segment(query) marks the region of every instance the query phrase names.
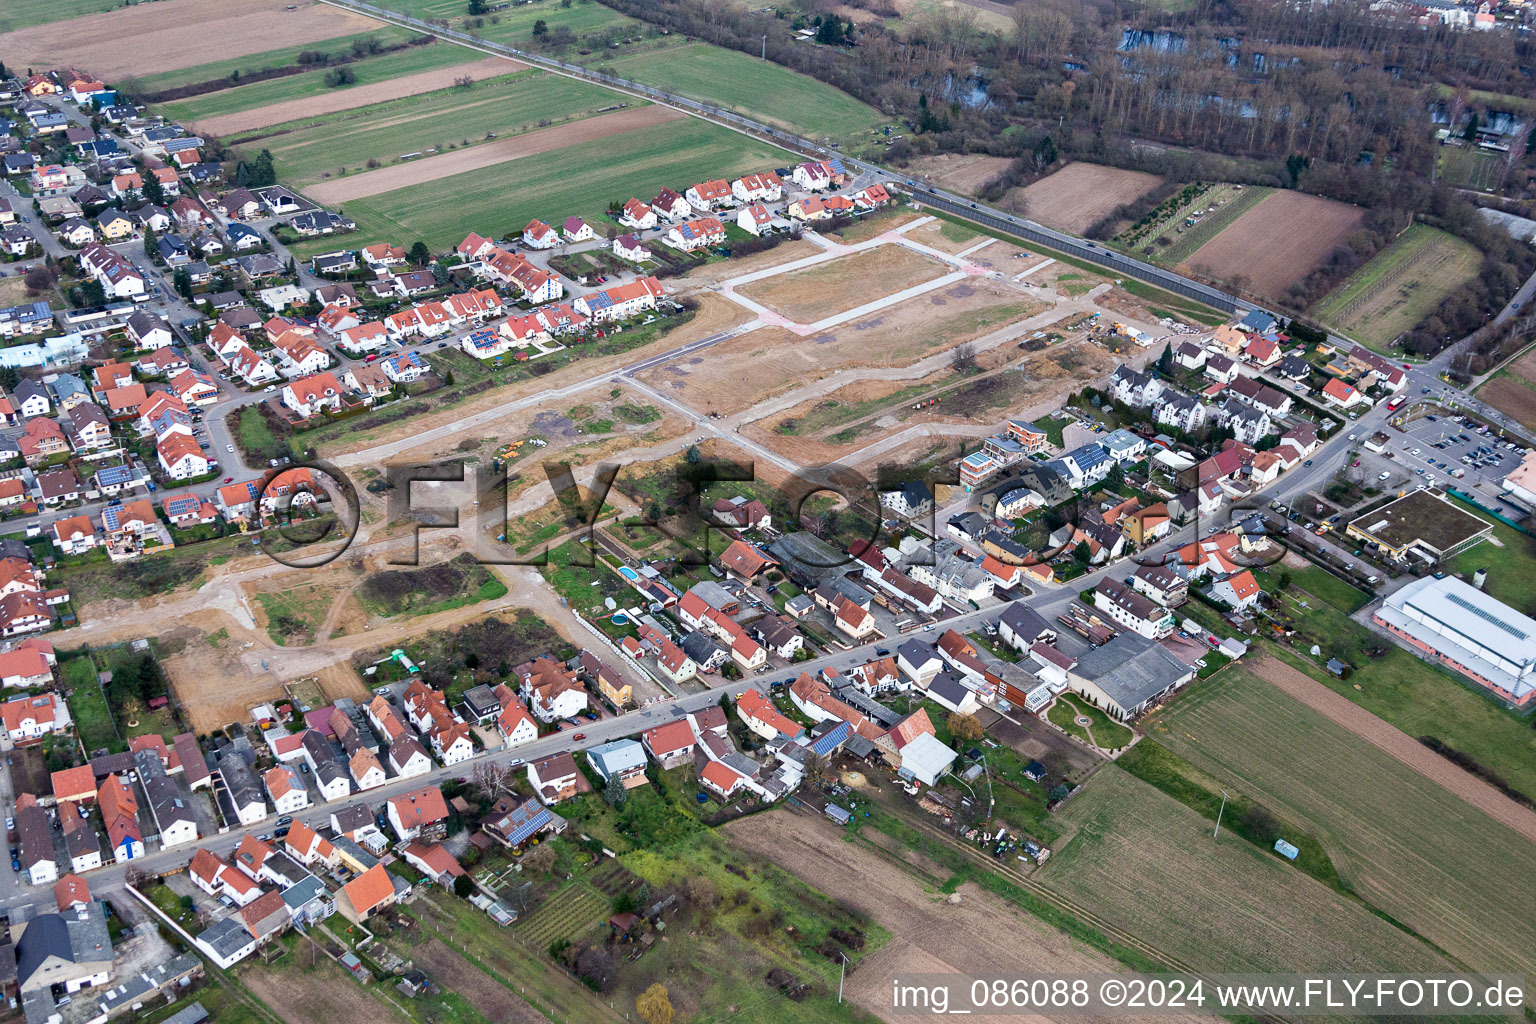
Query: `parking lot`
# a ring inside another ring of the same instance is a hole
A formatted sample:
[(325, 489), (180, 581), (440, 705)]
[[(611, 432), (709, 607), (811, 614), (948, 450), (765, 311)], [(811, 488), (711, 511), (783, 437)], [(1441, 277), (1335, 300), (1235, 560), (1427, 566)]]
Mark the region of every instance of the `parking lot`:
[[(1455, 486), (1462, 490), (1479, 492), (1496, 506), (1503, 490), (1502, 479), (1519, 464), (1525, 450), (1517, 446), (1511, 448), (1452, 415), (1426, 416), (1407, 424), (1404, 433), (1388, 431), (1391, 441), (1386, 450), (1392, 454), (1391, 465), (1381, 471), (1392, 473), (1389, 479), (1378, 483), (1383, 489), (1417, 483)], [(1465, 474), (1456, 478), (1455, 471)]]

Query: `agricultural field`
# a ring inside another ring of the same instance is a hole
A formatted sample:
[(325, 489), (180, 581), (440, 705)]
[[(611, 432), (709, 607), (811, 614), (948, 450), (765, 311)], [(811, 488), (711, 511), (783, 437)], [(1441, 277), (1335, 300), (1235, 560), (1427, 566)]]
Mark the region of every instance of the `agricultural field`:
[(119, 0), (8, 0), (0, 11), (0, 35), (36, 25), (65, 21), (86, 15), (110, 11), (120, 6)]
[[(485, 39), (526, 48), (555, 50), (579, 64), (581, 55), (570, 46), (560, 47), (556, 38), (562, 26), (570, 31), (583, 49), (625, 48), (640, 45), (667, 45), (672, 41), (660, 35), (657, 29), (605, 6), (595, 0), (576, 0), (567, 8), (548, 2), (512, 5), (483, 18), (478, 26), (468, 27), (467, 5), (459, 0), (385, 0), (380, 7), (426, 20), (442, 21), (463, 31), (471, 31)], [(533, 36), (534, 24), (544, 20), (550, 33), (541, 39)]]
[(326, 54), (327, 60), (354, 55), (354, 46), (367, 48), (376, 43), (385, 48), (402, 45), (415, 37), (416, 33), (394, 26), (378, 25), (373, 30), (325, 40), (317, 43), (306, 43), (231, 57), (223, 60), (147, 75), (133, 75), (122, 80), (123, 87), (136, 94), (152, 94), (188, 86), (229, 79), (233, 75), (237, 79), (273, 69), (296, 66), (300, 55), (306, 52)]
[[(1279, 609), (1296, 633), (1285, 644), (1262, 642), (1280, 660), (1412, 737), (1432, 736), (1504, 778), (1513, 789), (1536, 797), (1536, 736), (1527, 722), (1497, 706), (1477, 684), (1423, 661), (1398, 646), (1385, 641), (1324, 600), (1308, 600), (1306, 608), (1288, 593)], [(1332, 676), (1323, 666), (1328, 658), (1337, 658), (1352, 666), (1353, 672), (1346, 681)], [(1314, 644), (1322, 649), (1317, 658), (1308, 653)]]
[(596, 61), (597, 66), (650, 86), (719, 106), (812, 137), (840, 138), (874, 129), (887, 121), (879, 111), (827, 84), (774, 63), (756, 59), (743, 53), (698, 42), (684, 46)]
[[(224, 136), (225, 143), (237, 148), (266, 148), (272, 152), (281, 180), (300, 188), (322, 181), (366, 171), (370, 160), (388, 166), (406, 154), (436, 149), (444, 156), (450, 143), (462, 149), (491, 143), (489, 137), (503, 138), (542, 128), (541, 122), (556, 123), (588, 116), (613, 102), (613, 93), (582, 82), (533, 69), (474, 82), (473, 86), (449, 88), (326, 113)], [(414, 162), (418, 168), (434, 159), (428, 156)]]
[(1230, 831), (1214, 840), (1207, 818), (1124, 771), (1108, 769), (1098, 772), (1054, 819), (1068, 833), (1036, 876), (1044, 886), (1200, 970), (1265, 972), (1282, 963), (1289, 970), (1401, 971), (1447, 969), (1450, 962), (1368, 910)]
[[(474, 66), (480, 75), (494, 74), (499, 67), (515, 71), (517, 64), (483, 56), (465, 47), (437, 43), (403, 49), (342, 66), (356, 77), (356, 83), (332, 88), (326, 79), (337, 70), (323, 68), (242, 85), (156, 105), (155, 111), (172, 120), (189, 123), (207, 134), (220, 136), (303, 117), (312, 106), (314, 113), (327, 113), (341, 105), (350, 106), (426, 90), (414, 87), (413, 80), (436, 83), (429, 88), (451, 87), (455, 74), (463, 74), (459, 66)], [(230, 116), (250, 112), (242, 117)]]
[(1022, 189), (1028, 217), (1058, 230), (1079, 235), (1123, 204), (1133, 201), (1157, 186), (1161, 180), (1156, 175), (1082, 162), (1075, 162)]
[(1513, 417), (1531, 429), (1536, 431), (1536, 348), (1532, 348), (1496, 372), (1475, 390), (1479, 399)]
[[(622, 147), (602, 138), (566, 146), (537, 161), (506, 161), (483, 169), (351, 201), (345, 210), (359, 225), (359, 233), (349, 237), (349, 244), (359, 246), (382, 240), (421, 238), (436, 249), (454, 245), (472, 230), (493, 236), (517, 232), (534, 217), (557, 221), (574, 214), (594, 223), (603, 223), (609, 203), (637, 195), (653, 195), (663, 186), (680, 186), (706, 176), (730, 178), (756, 170), (780, 166), (792, 157), (783, 151), (697, 119), (688, 119), (663, 132), (634, 133)], [(294, 247), (301, 256), (334, 248), (334, 240), (319, 239)]]
[[(232, 59), (269, 49), (271, 40), (278, 37), (289, 43), (314, 42), (356, 35), (379, 27), (376, 21), (326, 4), (303, 2), (290, 11), (285, 0), (158, 0), (47, 24), (39, 24), (8, 33), (5, 60), (12, 66), (54, 67), (65, 62), (83, 67), (109, 83), (134, 75), (149, 75)], [(8, 1), (0, 12), (9, 12), (13, 5)]]
[[(1260, 296), (1281, 296), (1290, 285), (1304, 277), (1333, 251), (1362, 222), (1363, 209), (1289, 190), (1273, 191), (1224, 226), (1214, 238), (1203, 244), (1185, 260), (1189, 267), (1213, 280), (1244, 279), (1244, 290)], [(1245, 196), (1256, 190), (1245, 188)]]
[(1482, 259), (1477, 248), (1445, 232), (1416, 223), (1312, 309), (1312, 316), (1380, 352), (1389, 352), (1395, 339), (1418, 323), (1448, 295), (1476, 275)]
[[(1151, 735), (1219, 780), (1234, 782), (1305, 825), (1325, 844), (1344, 883), (1370, 903), (1474, 970), (1530, 971), (1536, 964), (1536, 923), (1524, 909), (1536, 902), (1536, 854), (1527, 841), (1406, 765), (1243, 668), (1231, 668), (1183, 696), (1149, 724)], [(1498, 864), (1498, 886), (1485, 884), (1490, 865)]]
[(536, 130), (520, 132), (474, 146), (449, 143), (447, 153), (439, 152), (430, 160), (415, 159), (310, 186), (307, 193), (319, 202), (335, 205), (453, 177), (596, 140), (613, 140), (618, 136), (656, 128), (665, 123), (682, 120), (686, 115), (660, 104), (643, 104)]

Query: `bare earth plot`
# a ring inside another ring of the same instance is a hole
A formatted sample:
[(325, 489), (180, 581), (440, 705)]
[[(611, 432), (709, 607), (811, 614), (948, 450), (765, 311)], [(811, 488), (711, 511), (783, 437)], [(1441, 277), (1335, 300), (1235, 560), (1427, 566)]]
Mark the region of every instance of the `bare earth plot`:
[(519, 158), (643, 130), (687, 116), (669, 107), (653, 104), (586, 119), (572, 124), (531, 132), (511, 138), (429, 158), (321, 183), (305, 189), (306, 196), (321, 204), (335, 205), (491, 166)]
[(962, 224), (936, 219), (931, 222), (904, 233), (904, 237), (947, 253), (957, 254), (986, 242), (991, 243), (977, 252), (984, 252), (994, 246), (1005, 247), (1005, 243), (999, 240), (990, 240), (989, 236), (981, 235)]
[(108, 81), (210, 63), (269, 49), (275, 36), (288, 43), (322, 40), (379, 28), (379, 23), (330, 5), (301, 2), (297, 10), (286, 10), (286, 0), (163, 0), (36, 26), (7, 35), (5, 60), (16, 66), (52, 67), (67, 62)]
[(1477, 389), (1477, 398), (1514, 417), (1531, 429), (1536, 430), (1536, 348), (1511, 363)]
[(906, 168), (915, 176), (920, 176), (947, 190), (971, 194), (977, 193), (982, 187), (1005, 170), (1012, 161), (1007, 157), (997, 157), (975, 154), (943, 154), (918, 158), (910, 162)]
[[(1155, 723), (1153, 736), (1218, 779), (1232, 779), (1321, 840), (1340, 875), (1358, 895), (1476, 971), (1531, 972), (1536, 963), (1536, 924), (1528, 910), (1536, 903), (1536, 852), (1529, 827), (1517, 831), (1507, 825), (1513, 813), (1533, 814), (1340, 696), (1270, 657), (1247, 669), (1228, 669), (1176, 701)], [(1489, 806), (1476, 789), (1512, 808), (1501, 822), (1478, 808)]]
[(1036, 877), (1045, 886), (1200, 970), (1240, 972), (1276, 969), (1356, 973), (1448, 969), (1450, 963), (1416, 940), (1270, 853), (1230, 833), (1213, 840), (1208, 819), (1125, 772), (1113, 767), (1099, 772), (1054, 820), (1073, 834), (1057, 846)]
[(466, 75), (477, 80), (522, 70), (527, 66), (518, 62), (494, 57), (472, 63), (452, 66), (343, 90), (336, 90), (317, 95), (189, 122), (202, 134), (222, 137), (234, 135), (260, 128), (336, 112), (353, 108), (452, 87), (456, 80)]
[[(845, 997), (882, 1020), (902, 1019), (892, 1014), (892, 978), (898, 975), (957, 973), (988, 977), (1036, 972), (1114, 972), (1119, 964), (1082, 946), (997, 897), (968, 882), (959, 888), (960, 903), (949, 903), (883, 857), (857, 844), (840, 842), (838, 833), (823, 821), (779, 809), (737, 821), (723, 828), (732, 844), (770, 860), (826, 895), (857, 907), (893, 934), (891, 940), (847, 977)], [(1020, 1017), (972, 1014), (965, 1019), (990, 1024), (1020, 1021)], [(1103, 1018), (1073, 1017), (1064, 1019), (1086, 1022)]]
[(1080, 234), (1121, 205), (1139, 198), (1160, 183), (1161, 179), (1155, 175), (1088, 163), (1074, 162), (1022, 190), (1029, 217), (1061, 231)]
[(1288, 190), (1277, 190), (1249, 209), (1198, 250), (1188, 259), (1188, 267), (1214, 280), (1227, 280), (1239, 275), (1246, 278), (1248, 292), (1275, 298), (1321, 263), (1360, 224), (1365, 212), (1357, 207)]
[(942, 351), (1040, 311), (1043, 306), (1021, 299), (1017, 292), (983, 279), (964, 280), (887, 308), (870, 317), (804, 338), (780, 328), (765, 328), (722, 343), (706, 353), (644, 371), (640, 377), (657, 388), (669, 389), (696, 410), (729, 413), (750, 407), (770, 394), (820, 379), (828, 373), (848, 366), (905, 366), (922, 357)]
[(897, 245), (881, 245), (861, 252), (745, 285), (737, 291), (800, 323), (812, 323), (941, 276), (950, 269), (935, 259)]

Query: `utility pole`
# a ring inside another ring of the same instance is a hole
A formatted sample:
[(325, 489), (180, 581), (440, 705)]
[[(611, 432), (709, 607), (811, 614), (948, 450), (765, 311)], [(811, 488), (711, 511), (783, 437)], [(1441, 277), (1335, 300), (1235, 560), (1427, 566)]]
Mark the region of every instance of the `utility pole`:
[(766, 33), (762, 37), (762, 50), (761, 59), (766, 60)]
[(846, 954), (839, 950), (840, 960), (840, 977), (839, 984), (838, 1003), (841, 1004), (843, 996), (843, 986), (845, 977), (847, 960)]
[(1213, 832), (1213, 839), (1218, 838), (1221, 819), (1224, 812), (1224, 806), (1228, 796), (1223, 789), (1222, 794), (1222, 799), (1215, 828)]

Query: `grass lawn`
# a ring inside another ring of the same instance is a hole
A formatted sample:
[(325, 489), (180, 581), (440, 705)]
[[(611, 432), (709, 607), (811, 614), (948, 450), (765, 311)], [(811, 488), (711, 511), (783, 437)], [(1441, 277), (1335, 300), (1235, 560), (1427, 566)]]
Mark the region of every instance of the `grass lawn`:
[(0, 8), (0, 34), (36, 25), (64, 21), (86, 15), (113, 10), (121, 5), (119, 0), (7, 0)]
[(1053, 445), (1059, 448), (1063, 446), (1063, 431), (1065, 426), (1069, 425), (1070, 421), (1064, 417), (1053, 416), (1033, 420), (1034, 424), (1041, 430), (1045, 432), (1048, 441)]
[(1334, 325), (1376, 351), (1389, 352), (1395, 339), (1412, 328), (1452, 292), (1476, 274), (1481, 264), (1481, 254), (1475, 247), (1446, 232), (1415, 223), (1314, 307), (1311, 314), (1323, 323)]
[[(1223, 784), (1233, 784), (1309, 829), (1327, 848), (1344, 884), (1384, 913), (1422, 935), (1473, 970), (1498, 969), (1529, 973), (1536, 965), (1536, 920), (1526, 910), (1536, 903), (1536, 850), (1523, 838), (1387, 754), (1240, 667), (1234, 667), (1181, 697), (1147, 724), (1150, 735)], [(1499, 864), (1499, 885), (1487, 885), (1488, 865)], [(1531, 740), (1526, 738), (1526, 761), (1531, 762)]]
[(380, 25), (377, 29), (362, 33), (295, 45), (123, 81), (123, 86), (131, 91), (150, 93), (226, 78), (238, 71), (242, 76), (270, 69), (295, 65), (300, 52), (321, 51), (333, 56), (350, 55), (353, 43), (376, 39), (386, 46), (397, 45), (413, 37), (416, 33), (392, 26)]
[(268, 617), (267, 633), (280, 647), (290, 644), (305, 645), (313, 642), (316, 634), (335, 598), (335, 593), (327, 588), (300, 585), (286, 590), (258, 593), (257, 598)]
[[(533, 218), (561, 221), (574, 213), (595, 224), (605, 223), (608, 205), (636, 195), (652, 195), (663, 186), (704, 177), (731, 178), (753, 171), (783, 165), (792, 156), (779, 149), (697, 119), (676, 122), (665, 131), (630, 134), (621, 147), (608, 140), (595, 140), (541, 155), (537, 160), (511, 160), (485, 169), (411, 186), (346, 204), (346, 213), (358, 222), (360, 232), (347, 238), (353, 248), (386, 239), (422, 239), (435, 249), (457, 244), (471, 229), (490, 236), (515, 235)], [(335, 247), (335, 239), (315, 239), (294, 247), (301, 257)]]
[(226, 142), (238, 148), (246, 138), (254, 140), (248, 148), (268, 148), (273, 154), (280, 178), (298, 188), (330, 176), (365, 171), (370, 160), (386, 165), (396, 163), (401, 155), (435, 148), (442, 152), (451, 144), (462, 148), (487, 141), (488, 134), (503, 138), (596, 113), (598, 109), (615, 104), (615, 94), (597, 86), (534, 69), (480, 81), (467, 88), (456, 87), (363, 106), (230, 137)]
[(1493, 523), (1493, 542), (1485, 541), (1457, 556), (1449, 565), (1451, 571), (1469, 582), (1476, 569), (1489, 569), (1484, 589), (1494, 597), (1529, 615), (1536, 615), (1536, 539), (1508, 525), (1485, 516), (1473, 506), (1451, 498), (1458, 506)]
[[(1048, 716), (1052, 722), (1067, 731), (1103, 749), (1114, 750), (1128, 745), (1135, 736), (1130, 728), (1113, 720), (1105, 713), (1078, 695), (1064, 692), (1051, 707)], [(1086, 716), (1091, 722), (1086, 728), (1075, 721), (1078, 716)]]
[(272, 459), (291, 455), (288, 444), (276, 436), (258, 406), (245, 406), (239, 411), (237, 424), (234, 433), (247, 463), (260, 466)]
[[(1350, 614), (1357, 610), (1370, 600), (1371, 596), (1317, 565), (1310, 564), (1304, 568), (1298, 569), (1287, 566), (1273, 566), (1267, 569), (1255, 570), (1255, 576), (1265, 591), (1272, 592), (1276, 589), (1302, 591), (1327, 603), (1342, 612)], [(1282, 586), (1280, 580), (1282, 575), (1288, 578), (1288, 585)]]
[[(1446, 969), (1448, 960), (1371, 911), (1226, 829), (1215, 839), (1208, 817), (1123, 771), (1108, 768), (1096, 774), (1055, 816), (1070, 838), (1055, 846), (1053, 856), (1036, 874), (1037, 881), (1093, 913), (1189, 963), (1195, 971), (1264, 971), (1279, 963), (1294, 971), (1325, 970), (1347, 962), (1360, 972)], [(1306, 740), (1293, 749), (1308, 758)]]
[(68, 701), (71, 716), (75, 721), (80, 738), (88, 753), (100, 749), (116, 752), (128, 749), (126, 743), (118, 737), (109, 705), (98, 684), (95, 669), (89, 657), (82, 653), (72, 657), (67, 655), (61, 657), (59, 667), (65, 687), (72, 691)]
[(772, 62), (767, 62), (741, 52), (700, 43), (598, 62), (601, 68), (612, 68), (617, 75), (701, 101), (707, 101), (760, 120), (813, 137), (842, 137), (871, 130), (888, 121), (878, 110), (831, 86)]
[(325, 81), (327, 69), (319, 69), (234, 87), (157, 105), (154, 111), (176, 121), (189, 121), (247, 110), (279, 102), (386, 81), (390, 79), (479, 60), (482, 56), (479, 52), (460, 46), (436, 43), (379, 55), (344, 66), (356, 75), (356, 82), (333, 90)]

